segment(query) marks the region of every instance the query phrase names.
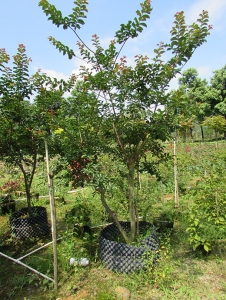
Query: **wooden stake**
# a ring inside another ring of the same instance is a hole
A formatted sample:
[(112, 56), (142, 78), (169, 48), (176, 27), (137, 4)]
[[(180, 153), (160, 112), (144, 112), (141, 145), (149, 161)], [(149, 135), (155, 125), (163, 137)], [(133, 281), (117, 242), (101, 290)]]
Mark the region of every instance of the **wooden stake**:
[(57, 246), (56, 227), (56, 213), (54, 197), (53, 180), (53, 174), (50, 173), (49, 162), (48, 149), (48, 145), (46, 139), (45, 141), (46, 163), (48, 181), (49, 193), (50, 201), (51, 221), (51, 228), (53, 244), (54, 270), (54, 288), (57, 292), (58, 284), (58, 271), (57, 252)]
[(174, 176), (175, 192), (175, 205), (179, 206), (179, 198), (178, 183), (177, 168), (177, 164), (176, 149), (176, 139), (174, 139)]

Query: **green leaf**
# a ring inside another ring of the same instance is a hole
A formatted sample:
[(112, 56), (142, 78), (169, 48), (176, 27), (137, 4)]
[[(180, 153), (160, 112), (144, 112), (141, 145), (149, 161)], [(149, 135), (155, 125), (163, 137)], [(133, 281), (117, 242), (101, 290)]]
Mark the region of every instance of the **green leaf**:
[(194, 225), (197, 226), (198, 226), (199, 222), (199, 220), (197, 219), (194, 220)]
[(210, 247), (209, 243), (205, 242), (207, 243), (204, 243), (204, 249), (207, 253), (208, 252), (210, 251)]

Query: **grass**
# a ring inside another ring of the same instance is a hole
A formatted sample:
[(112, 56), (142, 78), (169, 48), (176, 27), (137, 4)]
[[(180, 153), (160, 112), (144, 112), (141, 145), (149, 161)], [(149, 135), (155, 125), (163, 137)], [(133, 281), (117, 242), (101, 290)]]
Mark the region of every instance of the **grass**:
[[(143, 273), (126, 275), (122, 274), (116, 274), (103, 268), (100, 263), (98, 257), (92, 254), (90, 243), (83, 240), (73, 239), (65, 239), (59, 243), (58, 247), (59, 255), (59, 291), (58, 298), (67, 299), (71, 296), (76, 295), (77, 299), (115, 299), (115, 290), (117, 286), (123, 286), (130, 290), (132, 299), (225, 299), (226, 288), (225, 284), (226, 280), (226, 270), (225, 253), (213, 254), (208, 257), (203, 257), (194, 253), (181, 242), (168, 254), (162, 246), (163, 252), (161, 260), (155, 270), (149, 270)], [(1, 265), (1, 285), (5, 287), (1, 289), (2, 299), (21, 299), (26, 296), (29, 299), (55, 299), (52, 290), (52, 286), (43, 279), (14, 264), (0, 257)], [(49, 248), (36, 253), (26, 260), (27, 264), (36, 268), (41, 272), (52, 274), (52, 263), (51, 246)], [(72, 256), (88, 256), (91, 261), (91, 265), (86, 268), (74, 266), (69, 266), (69, 258)], [(175, 230), (171, 239), (180, 239), (181, 233)], [(10, 268), (11, 276), (6, 275)], [(24, 249), (25, 245), (20, 245)]]
[[(0, 299), (35, 300), (65, 299), (89, 300), (87, 299), (107, 300), (116, 299), (116, 288), (120, 286), (128, 289), (131, 294), (130, 298), (135, 300), (152, 299), (192, 299), (226, 299), (226, 240), (216, 241), (208, 255), (204, 255), (200, 250), (194, 251), (188, 241), (188, 234), (186, 230), (186, 220), (184, 213), (186, 207), (189, 203), (189, 193), (181, 202), (181, 211), (176, 213), (173, 231), (165, 230), (159, 234), (160, 244), (160, 256), (159, 261), (154, 267), (150, 264), (147, 269), (138, 273), (126, 274), (118, 274), (105, 269), (99, 259), (99, 233), (102, 227), (93, 229), (92, 235), (85, 233), (83, 237), (78, 237), (73, 234), (73, 227), (71, 223), (65, 222), (65, 217), (75, 204), (86, 202), (91, 208), (91, 226), (104, 225), (106, 220), (98, 195), (93, 195), (91, 187), (71, 194), (67, 193), (68, 189), (56, 178), (57, 195), (63, 195), (66, 203), (63, 203), (60, 199), (56, 201), (57, 223), (57, 234), (61, 238), (58, 242), (59, 283), (57, 295), (54, 291), (52, 283), (22, 267), (0, 256)], [(51, 236), (27, 241), (20, 241), (10, 237), (9, 226), (9, 215), (0, 215), (0, 251), (15, 258), (20, 257), (42, 245), (51, 241)], [(152, 221), (153, 216), (158, 216), (162, 211), (161, 197), (162, 189), (158, 182), (146, 174), (141, 174), (142, 188), (139, 199), (142, 204), (139, 213), (146, 216), (146, 221)], [(189, 145), (189, 150), (183, 143), (179, 155), (179, 173), (182, 185), (188, 185), (192, 177), (198, 177), (205, 167), (198, 151), (199, 147), (195, 145)], [(24, 259), (23, 262), (52, 278), (53, 276), (53, 261), (52, 246), (50, 245)], [(43, 195), (48, 195), (44, 173), (44, 167), (40, 164), (34, 184), (34, 191), (40, 189)], [(161, 166), (167, 184), (163, 182), (165, 193), (173, 193), (173, 185), (171, 180), (172, 172), (169, 167)], [(71, 257), (81, 258), (86, 257), (91, 261), (88, 267), (70, 266), (69, 261)], [(121, 209), (124, 203), (111, 198), (111, 204), (115, 211), (120, 211), (122, 218), (127, 218), (124, 214), (125, 208)], [(50, 220), (50, 210), (48, 197), (34, 200), (34, 205), (46, 206)], [(0, 184), (7, 180), (13, 178), (13, 174), (4, 168), (5, 176), (0, 178)], [(26, 201), (19, 198), (16, 203), (17, 209), (26, 206)], [(208, 145), (205, 149), (207, 156), (211, 156), (214, 146)], [(173, 205), (170, 201), (164, 205), (165, 209), (172, 209)], [(201, 168), (194, 168), (198, 160)], [(226, 154), (219, 153), (222, 157)]]

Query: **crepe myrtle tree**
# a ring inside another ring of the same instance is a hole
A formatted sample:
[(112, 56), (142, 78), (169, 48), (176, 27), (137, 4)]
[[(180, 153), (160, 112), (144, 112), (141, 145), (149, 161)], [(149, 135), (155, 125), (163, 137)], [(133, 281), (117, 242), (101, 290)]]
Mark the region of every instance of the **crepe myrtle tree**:
[[(59, 100), (63, 93), (66, 87), (69, 88), (75, 78), (71, 78), (68, 83), (50, 78), (39, 71), (32, 75), (29, 75), (29, 64), (31, 60), (27, 55), (25, 45), (19, 44), (16, 55), (12, 57), (13, 63), (13, 67), (9, 67), (10, 57), (4, 48), (0, 49), (0, 159), (11, 165), (18, 166), (23, 175), (29, 215), (31, 211), (31, 187), (37, 164), (39, 157), (44, 156), (44, 144), (43, 139), (46, 135), (47, 129), (50, 130), (51, 122), (51, 117), (49, 113), (52, 104)], [(31, 96), (36, 97), (31, 101), (29, 100)]]
[(81, 80), (77, 80), (75, 86), (71, 92), (71, 96), (62, 98), (59, 106), (57, 102), (49, 113), (48, 119), (49, 118), (52, 136), (50, 145), (54, 146), (54, 153), (58, 153), (58, 159), (53, 172), (58, 173), (62, 180), (73, 188), (83, 187), (86, 182), (89, 181), (89, 177), (83, 170), (90, 160), (92, 156), (92, 162), (95, 155), (101, 147), (101, 141), (99, 131), (103, 121), (102, 117), (99, 113), (98, 101), (95, 93), (88, 91)]
[(89, 158), (94, 156), (102, 146), (100, 130), (104, 121), (101, 114), (99, 114), (100, 110), (99, 103), (95, 93), (88, 91), (83, 80), (79, 80), (72, 91), (70, 97), (66, 98), (62, 101), (61, 106), (55, 119), (56, 124), (58, 124), (58, 128), (55, 132), (55, 140), (56, 144), (59, 148), (63, 164), (61, 165), (65, 168), (64, 162), (68, 163), (70, 172), (65, 174), (72, 183), (72, 187), (84, 186), (85, 182), (89, 181), (89, 176), (83, 172), (84, 167), (90, 162)]
[[(154, 50), (154, 55), (152, 59), (139, 54), (134, 57), (134, 66), (128, 65), (126, 56), (122, 52), (124, 46), (129, 39), (136, 38), (144, 29), (152, 11), (151, 0), (145, 0), (140, 5), (140, 9), (136, 11), (136, 16), (133, 20), (121, 25), (120, 29), (116, 31), (114, 39), (110, 41), (109, 46), (104, 49), (101, 45), (97, 34), (92, 35), (92, 47), (88, 46), (79, 34), (79, 29), (85, 24), (85, 20), (88, 9), (88, 0), (76, 0), (71, 14), (65, 17), (57, 8), (46, 0), (42, 0), (38, 3), (50, 21), (58, 27), (62, 26), (66, 30), (70, 30), (78, 39), (77, 45), (80, 53), (80, 58), (88, 65), (80, 67), (80, 75), (83, 79), (86, 92), (91, 91), (95, 93), (99, 104), (99, 114), (104, 120), (100, 134), (104, 141), (102, 150), (115, 155), (123, 162), (127, 169), (128, 177), (128, 212), (131, 226), (130, 235), (126, 234), (121, 227), (116, 214), (111, 209), (105, 198), (108, 182), (102, 175), (104, 168), (93, 167), (92, 173), (95, 178), (96, 191), (100, 192), (102, 202), (105, 208), (114, 220), (126, 242), (134, 242), (137, 233), (135, 188), (135, 171), (148, 149), (154, 157), (164, 158), (164, 147), (163, 143), (170, 135), (174, 116), (171, 109), (163, 109), (169, 102), (167, 91), (170, 80), (176, 76), (191, 57), (197, 47), (204, 43), (211, 27), (208, 23), (208, 11), (202, 11), (197, 21), (188, 26), (185, 22), (184, 12), (176, 12), (173, 26), (170, 32), (171, 37), (168, 43), (160, 42)], [(70, 59), (77, 56), (74, 51), (53, 37), (49, 37), (50, 42), (61, 52)], [(163, 60), (168, 57), (167, 61)]]

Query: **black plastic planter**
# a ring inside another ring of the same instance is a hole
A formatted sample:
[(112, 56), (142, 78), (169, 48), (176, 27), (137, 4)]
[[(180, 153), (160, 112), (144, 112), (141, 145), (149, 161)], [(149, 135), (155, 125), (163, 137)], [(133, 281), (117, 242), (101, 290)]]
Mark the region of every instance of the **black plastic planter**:
[(11, 200), (7, 202), (4, 202), (1, 204), (2, 214), (9, 214), (11, 212), (15, 212), (15, 208), (16, 204), (15, 200)]
[[(119, 230), (114, 223), (108, 226), (101, 231), (100, 236), (100, 257), (102, 262), (107, 269), (115, 271), (120, 273), (124, 272), (127, 273), (140, 270), (144, 268), (147, 262), (146, 257), (149, 256), (149, 257), (153, 255), (153, 263), (156, 261), (157, 257), (156, 251), (159, 247), (158, 239), (155, 228), (153, 225), (147, 222), (141, 221), (139, 224), (140, 234), (144, 234), (148, 230), (152, 229), (152, 233), (142, 241), (140, 247), (128, 245), (123, 243), (119, 243), (115, 241), (115, 237), (120, 236)], [(130, 228), (130, 222), (119, 222), (125, 231), (129, 232)]]
[(35, 237), (39, 237), (47, 235), (50, 233), (50, 229), (48, 223), (46, 208), (41, 206), (31, 207), (31, 212), (32, 216), (28, 216), (28, 208), (23, 208), (16, 212), (11, 215), (10, 219), (10, 223), (11, 233), (16, 237), (19, 239), (25, 239)]

